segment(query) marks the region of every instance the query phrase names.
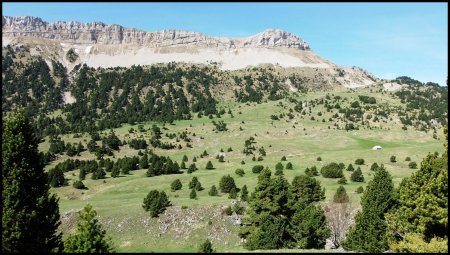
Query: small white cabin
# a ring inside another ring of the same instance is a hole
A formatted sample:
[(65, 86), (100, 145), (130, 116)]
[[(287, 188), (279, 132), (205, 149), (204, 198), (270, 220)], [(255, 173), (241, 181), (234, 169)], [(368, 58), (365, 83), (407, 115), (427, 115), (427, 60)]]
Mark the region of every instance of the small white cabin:
[(373, 146), (372, 150), (380, 150), (383, 148), (381, 146), (377, 145), (375, 146)]

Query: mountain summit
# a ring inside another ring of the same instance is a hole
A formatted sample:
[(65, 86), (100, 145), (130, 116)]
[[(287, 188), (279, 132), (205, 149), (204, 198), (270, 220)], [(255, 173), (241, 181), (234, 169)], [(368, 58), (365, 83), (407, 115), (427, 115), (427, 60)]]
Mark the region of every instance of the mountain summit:
[(329, 83), (336, 83), (354, 87), (371, 84), (377, 79), (358, 68), (340, 67), (316, 54), (311, 50), (309, 44), (299, 37), (289, 32), (278, 29), (268, 29), (255, 35), (239, 38), (216, 37), (197, 32), (181, 30), (164, 30), (149, 32), (132, 28), (128, 28), (115, 24), (106, 24), (102, 22), (95, 22), (85, 23), (73, 21), (47, 22), (38, 17), (25, 16), (21, 17), (2, 16), (2, 38), (3, 46), (10, 45), (28, 45), (31, 54), (38, 55), (49, 61), (54, 60), (61, 62), (70, 70), (79, 64), (86, 64), (92, 67), (129, 67), (133, 65), (149, 65), (158, 63), (181, 62), (199, 64), (217, 64), (221, 70), (235, 70), (267, 64), (283, 68), (301, 68), (305, 74), (313, 75), (326, 76)]
[(20, 17), (2, 16), (2, 32), (4, 37), (33, 37), (57, 40), (67, 43), (115, 45), (124, 44), (132, 44), (142, 46), (156, 47), (167, 46), (192, 44), (197, 46), (210, 47), (216, 47), (220, 49), (228, 49), (249, 48), (264, 47), (268, 48), (275, 47), (280, 47), (295, 48), (303, 50), (309, 50), (309, 45), (303, 40), (289, 32), (277, 29), (268, 29), (260, 33), (250, 37), (233, 39), (222, 37), (213, 37), (201, 33), (181, 30), (164, 30), (152, 32), (148, 32), (136, 29), (130, 29), (115, 24), (107, 25), (101, 22), (82, 23), (73, 21), (69, 22), (60, 21), (51, 23), (43, 21), (41, 18), (28, 16)]

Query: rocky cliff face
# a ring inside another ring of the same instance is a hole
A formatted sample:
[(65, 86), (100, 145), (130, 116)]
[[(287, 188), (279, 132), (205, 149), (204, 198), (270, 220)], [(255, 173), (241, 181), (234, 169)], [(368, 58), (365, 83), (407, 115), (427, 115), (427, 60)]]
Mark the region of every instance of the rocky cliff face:
[(302, 50), (309, 50), (309, 46), (305, 41), (290, 33), (282, 30), (274, 29), (269, 29), (256, 35), (244, 38), (239, 38), (235, 39), (220, 37), (211, 37), (201, 33), (181, 30), (165, 30), (153, 32), (146, 32), (141, 30), (125, 28), (119, 25), (107, 25), (101, 22), (84, 23), (78, 22), (65, 22), (61, 21), (50, 23), (46, 22), (39, 18), (27, 16), (23, 17), (18, 17), (2, 16), (2, 37), (32, 37), (59, 40), (66, 43), (114, 45), (127, 44), (151, 47), (156, 47), (178, 45), (194, 45), (204, 47), (223, 49), (256, 48), (270, 48), (279, 47), (294, 48)]

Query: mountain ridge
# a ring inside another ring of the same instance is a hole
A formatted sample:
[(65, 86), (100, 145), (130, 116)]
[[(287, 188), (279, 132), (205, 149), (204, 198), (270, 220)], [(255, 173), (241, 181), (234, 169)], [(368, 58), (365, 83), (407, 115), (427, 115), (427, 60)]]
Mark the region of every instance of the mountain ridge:
[(210, 36), (202, 33), (185, 30), (167, 29), (150, 32), (133, 28), (126, 28), (120, 25), (114, 24), (108, 24), (98, 21), (86, 23), (75, 21), (65, 21), (47, 22), (38, 17), (28, 16), (2, 16), (2, 35), (15, 37), (20, 36), (28, 36), (60, 40), (64, 42), (74, 42), (84, 44), (100, 43), (101, 44), (135, 44), (153, 47), (168, 46), (184, 44), (193, 44), (210, 47), (215, 47), (221, 49), (230, 49), (266, 47), (268, 48), (277, 47), (281, 47), (294, 48), (302, 50), (310, 50), (309, 45), (301, 38), (287, 31), (279, 29), (267, 29), (255, 35), (242, 38), (231, 38)]
[(183, 30), (167, 29), (154, 32), (147, 32), (133, 28), (128, 28), (115, 24), (108, 24), (98, 21), (87, 23), (72, 21), (47, 22), (38, 17), (26, 16), (16, 17), (2, 16), (2, 46), (11, 45), (27, 45), (32, 55), (39, 55), (49, 62), (53, 60), (61, 62), (69, 71), (79, 64), (86, 64), (91, 67), (97, 68), (120, 67), (130, 67), (134, 65), (149, 65), (174, 62), (197, 64), (217, 64), (221, 70), (236, 70), (268, 64), (279, 68), (298, 68), (298, 72), (303, 73), (308, 76), (324, 75), (330, 84), (342, 85), (351, 87), (368, 86), (378, 79), (371, 74), (351, 67), (341, 67), (315, 53), (303, 39), (289, 32), (279, 29), (270, 28), (251, 36), (239, 38), (231, 38), (216, 36), (209, 36), (202, 33)]

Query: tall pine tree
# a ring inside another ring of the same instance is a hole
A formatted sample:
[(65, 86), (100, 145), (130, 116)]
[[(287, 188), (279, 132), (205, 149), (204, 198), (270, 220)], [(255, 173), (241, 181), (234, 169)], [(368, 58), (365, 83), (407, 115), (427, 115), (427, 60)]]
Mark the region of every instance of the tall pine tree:
[(377, 253), (386, 251), (388, 248), (386, 233), (386, 228), (385, 213), (389, 212), (394, 207), (396, 203), (394, 188), (391, 175), (386, 170), (382, 164), (375, 173), (374, 179), (369, 182), (361, 200), (362, 211), (358, 212), (355, 221), (355, 225), (351, 227), (342, 245), (347, 250), (362, 252), (368, 252)]
[(47, 175), (44, 171), (42, 161), (38, 152), (38, 141), (27, 118), (22, 109), (13, 113), (4, 120), (2, 127), (2, 252), (30, 253), (28, 252), (46, 253), (62, 251), (61, 233), (57, 233), (57, 229), (60, 224), (60, 219), (58, 203), (58, 198), (54, 195), (50, 195)]

